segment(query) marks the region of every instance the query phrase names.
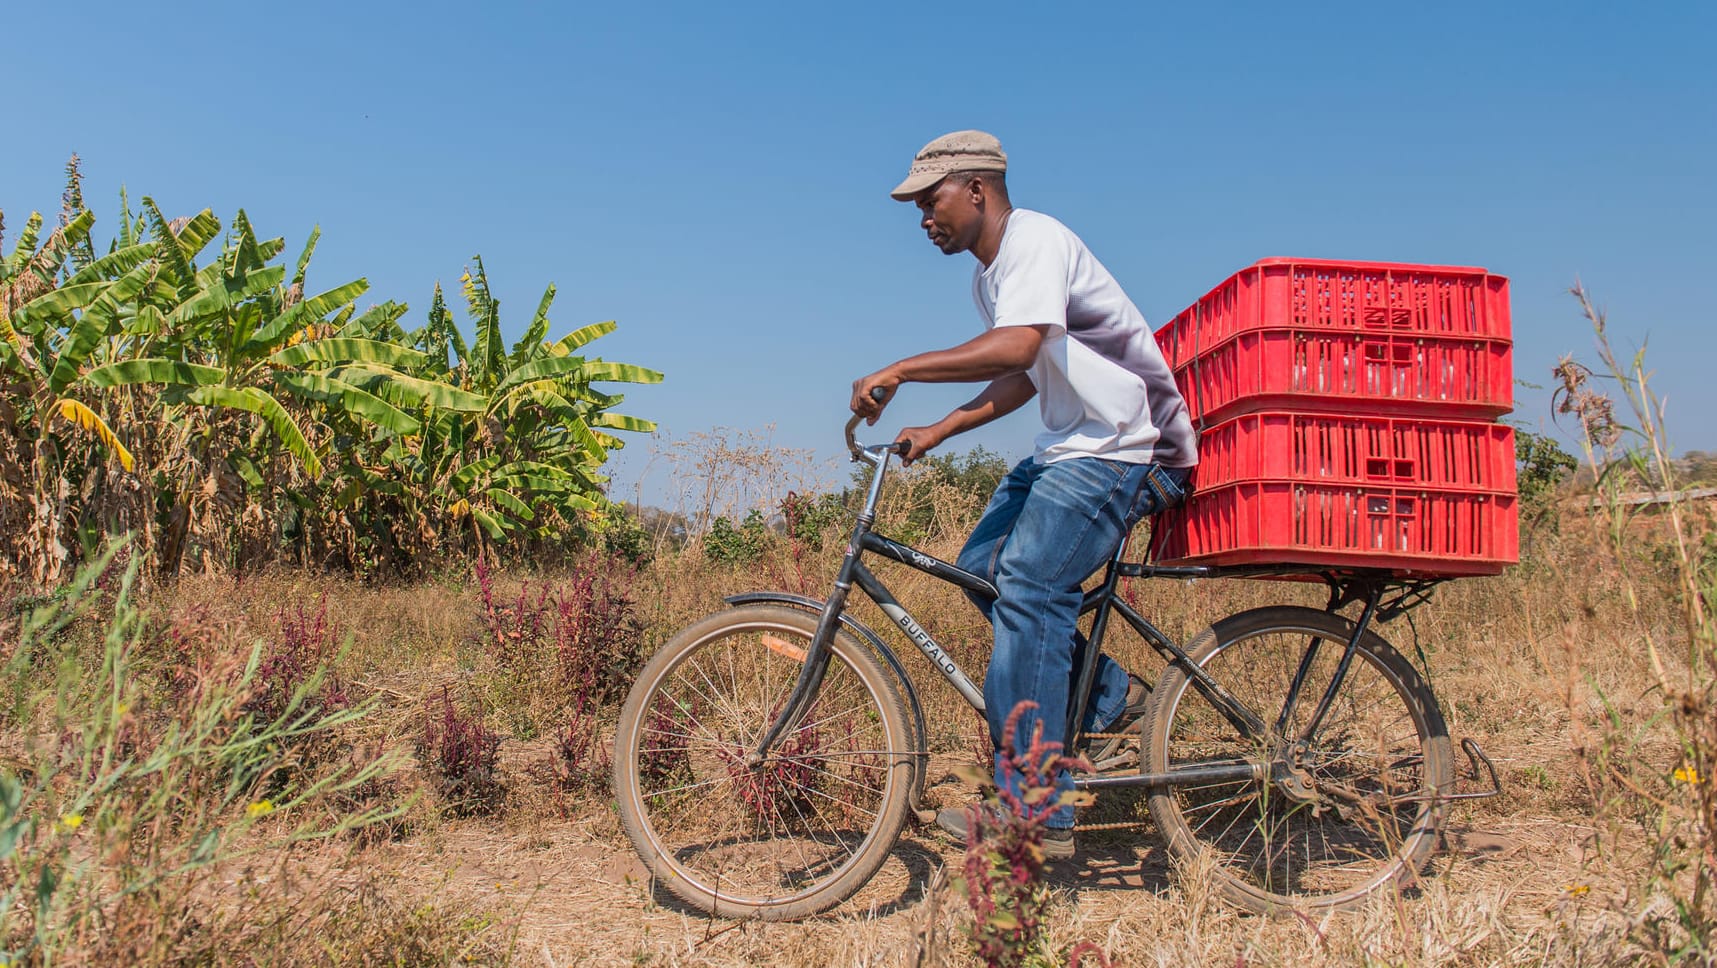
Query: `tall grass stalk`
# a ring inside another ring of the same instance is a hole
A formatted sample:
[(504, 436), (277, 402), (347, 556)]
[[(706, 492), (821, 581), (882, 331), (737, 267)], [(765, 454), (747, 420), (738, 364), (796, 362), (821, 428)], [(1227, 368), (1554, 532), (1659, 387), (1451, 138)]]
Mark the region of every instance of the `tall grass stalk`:
[[(1710, 963), (1717, 960), (1717, 627), (1709, 607), (1717, 591), (1717, 563), (1708, 551), (1711, 516), (1684, 496), (1667, 429), (1665, 402), (1652, 390), (1643, 347), (1630, 358), (1619, 357), (1610, 341), (1606, 317), (1578, 284), (1571, 290), (1594, 330), (1599, 367), (1596, 372), (1566, 358), (1558, 367), (1557, 409), (1578, 419), (1584, 456), (1599, 486), (1592, 512), (1622, 566), (1615, 569), (1631, 608), (1640, 616), (1658, 710), (1640, 726), (1626, 725), (1610, 697), (1601, 695), (1606, 717), (1599, 726), (1601, 742), (1588, 769), (1600, 811), (1615, 835), (1619, 823), (1638, 822), (1650, 847), (1629, 915), (1637, 941), (1669, 962)], [(1642, 546), (1652, 550), (1659, 580), (1668, 579), (1679, 616), (1643, 615), (1634, 562)], [(1593, 377), (1613, 383), (1622, 406), (1593, 388)], [(1623, 497), (1628, 488), (1650, 493), (1649, 511)]]

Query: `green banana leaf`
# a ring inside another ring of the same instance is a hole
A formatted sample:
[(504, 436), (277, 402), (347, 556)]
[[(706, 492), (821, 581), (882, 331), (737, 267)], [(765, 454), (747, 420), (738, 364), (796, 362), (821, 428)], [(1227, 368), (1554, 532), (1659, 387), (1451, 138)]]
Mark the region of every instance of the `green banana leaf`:
[(194, 259), (220, 232), (220, 223), (210, 209), (205, 208), (190, 219), (176, 235), (175, 240), (187, 259)]
[(255, 251), (263, 263), (271, 260), (282, 252), (285, 247), (285, 241), (283, 237), (276, 237), (271, 239), (259, 241), (255, 244)]
[(462, 494), (468, 491), (475, 480), (481, 475), (499, 465), (502, 459), (499, 455), (491, 455), (467, 464), (458, 471), (450, 481), (450, 492), (457, 494)]
[(484, 510), (473, 506), (469, 510), (473, 517), (485, 530), (493, 540), (500, 541), (505, 540), (505, 531), (502, 522), (506, 521), (509, 526), (518, 527), (502, 515), (498, 521), (496, 516)]
[(62, 289), (93, 282), (108, 280), (128, 272), (148, 259), (154, 253), (153, 243), (142, 243), (121, 247), (97, 259), (67, 279)]
[(420, 364), (426, 359), (425, 354), (410, 348), (369, 339), (342, 337), (306, 340), (280, 350), (269, 356), (270, 362), (284, 366), (302, 366), (311, 362), (335, 363), (352, 362), (380, 363), (392, 366), (408, 366)]
[(314, 252), (320, 237), (320, 230), (319, 225), (313, 227), (297, 260), (292, 280), (293, 285), (302, 286), (306, 276), (308, 265)]
[(617, 322), (612, 320), (588, 325), (569, 334), (553, 344), (551, 351), (554, 355), (562, 356), (602, 336), (612, 332), (617, 328)]
[(511, 389), (522, 384), (555, 377), (562, 377), (578, 372), (585, 364), (581, 357), (545, 357), (523, 365), (511, 371), (495, 388), (491, 397), (492, 410)]
[(85, 210), (80, 212), (64, 226), (51, 233), (47, 242), (25, 265), (44, 283), (52, 284), (72, 250), (86, 238), (95, 218), (92, 212)]
[(202, 321), (219, 317), (234, 306), (274, 288), (283, 279), (285, 270), (282, 265), (251, 273), (241, 280), (228, 279), (217, 272), (200, 272), (196, 280), (198, 288), (167, 314), (164, 325), (170, 331), (187, 330)]
[(152, 239), (157, 259), (163, 266), (169, 279), (176, 284), (183, 285), (191, 282), (194, 274), (190, 258), (171, 229), (169, 221), (163, 214), (152, 197), (144, 196), (142, 200), (143, 211), (150, 224)]
[(662, 382), (665, 376), (662, 372), (630, 364), (594, 360), (586, 363), (583, 376), (590, 381), (608, 381), (653, 384)]
[(228, 455), (228, 463), (241, 478), (254, 488), (260, 489), (264, 488), (264, 481), (260, 472), (250, 457), (240, 452), (235, 451)]
[(424, 405), (450, 411), (480, 413), (487, 409), (487, 399), (442, 382), (414, 377), (383, 366), (359, 362), (337, 367), (328, 371), (328, 376), (359, 386), (397, 406)]
[(539, 305), (525, 334), (515, 345), (511, 355), (510, 365), (516, 367), (526, 362), (540, 345), (549, 328), (548, 311), (556, 293), (556, 287), (550, 283), (541, 299)]
[(476, 331), (475, 354), (476, 366), (485, 381), (499, 378), (504, 369), (505, 359), (499, 320), (499, 303), (490, 292), (485, 269), (480, 256), (474, 256), (475, 271), (467, 271), (462, 278), (462, 290)]
[(69, 328), (73, 321), (71, 317), (74, 311), (85, 308), (112, 284), (112, 280), (105, 279), (97, 281), (64, 286), (44, 292), (19, 308), (12, 316), (13, 326), (21, 330), (34, 332), (41, 328)]
[(276, 436), (293, 456), (297, 458), (307, 474), (313, 478), (321, 476), (321, 462), (292, 418), (277, 400), (261, 389), (252, 387), (236, 388), (221, 386), (202, 386), (187, 395), (189, 401), (200, 405), (244, 410), (261, 416)]
[(603, 428), (642, 433), (654, 432), (658, 426), (654, 421), (608, 412), (601, 412), (588, 416), (588, 424), (593, 428)]
[(355, 319), (342, 325), (335, 335), (342, 337), (353, 337), (379, 339), (398, 344), (408, 344), (402, 332), (398, 330), (397, 321), (408, 309), (408, 305), (389, 301), (372, 306)]
[(420, 422), (380, 398), (359, 388), (311, 371), (275, 371), (272, 379), (300, 396), (333, 405), (357, 416), (374, 425), (403, 436), (417, 433), (420, 429)]
[(50, 388), (57, 395), (78, 378), (80, 369), (91, 352), (116, 323), (121, 306), (142, 290), (148, 279), (149, 267), (145, 265), (136, 268), (108, 286), (84, 311), (63, 342), (49, 377)]
[(485, 494), (499, 506), (510, 512), (518, 519), (527, 521), (535, 519), (535, 514), (527, 504), (505, 489), (494, 487), (485, 490)]
[(221, 368), (159, 358), (142, 358), (122, 361), (98, 367), (85, 374), (84, 381), (94, 386), (104, 388), (130, 385), (151, 384), (185, 386), (203, 386), (220, 384), (227, 374)]
[(368, 290), (368, 281), (361, 278), (306, 299), (262, 326), (248, 339), (247, 348), (253, 351), (271, 348), (286, 334), (315, 322), (341, 306), (352, 302)]
[(24, 270), (35, 254), (40, 230), (43, 223), (43, 216), (38, 212), (32, 212), (26, 221), (12, 252), (4, 261), (4, 279), (11, 279)]

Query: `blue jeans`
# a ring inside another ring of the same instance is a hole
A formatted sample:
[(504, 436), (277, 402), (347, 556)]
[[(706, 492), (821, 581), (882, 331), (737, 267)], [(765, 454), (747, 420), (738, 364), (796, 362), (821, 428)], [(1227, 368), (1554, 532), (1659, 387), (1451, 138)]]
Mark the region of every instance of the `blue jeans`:
[[(1001, 594), (994, 604), (973, 598), (994, 627), (994, 648), (984, 680), (984, 695), (992, 745), (999, 751), (1007, 717), (1020, 700), (1033, 700), (1039, 708), (1021, 717), (1014, 740), (1017, 751), (1028, 748), (1035, 724), (1042, 721), (1044, 740), (1058, 750), (1063, 741), (1073, 679), (1074, 636), (1084, 581), (1113, 557), (1122, 540), (1143, 517), (1182, 500), (1189, 470), (1084, 457), (1043, 464), (1029, 458), (1017, 465), (1001, 483), (958, 558), (959, 567), (990, 580)], [(1119, 719), (1125, 708), (1129, 681), (1125, 670), (1106, 655), (1100, 658), (1084, 728), (1106, 728)], [(1050, 827), (1065, 828), (1073, 826), (1073, 808), (1062, 807), (1047, 821)], [(1009, 783), (1018, 795), (1019, 776), (1004, 776), (998, 760), (997, 784)], [(1064, 771), (1056, 778), (1057, 790), (1073, 790), (1071, 777)]]

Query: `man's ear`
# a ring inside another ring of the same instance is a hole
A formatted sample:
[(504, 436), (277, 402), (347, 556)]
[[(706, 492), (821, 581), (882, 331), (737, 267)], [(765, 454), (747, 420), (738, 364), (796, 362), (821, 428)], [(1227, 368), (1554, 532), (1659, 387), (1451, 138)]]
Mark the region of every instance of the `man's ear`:
[(980, 174), (969, 179), (965, 187), (969, 195), (970, 200), (975, 207), (982, 208), (988, 196), (988, 185), (986, 177)]

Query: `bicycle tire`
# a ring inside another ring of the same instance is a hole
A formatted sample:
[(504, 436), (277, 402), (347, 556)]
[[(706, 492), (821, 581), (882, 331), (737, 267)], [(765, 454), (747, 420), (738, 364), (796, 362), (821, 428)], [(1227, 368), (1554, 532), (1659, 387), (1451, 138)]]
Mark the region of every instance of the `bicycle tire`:
[[(1189, 643), (1188, 656), (1265, 722), (1271, 735), (1261, 742), (1244, 738), (1176, 664), (1170, 664), (1156, 687), (1146, 721), (1145, 766), (1150, 773), (1198, 764), (1244, 762), (1265, 764), (1265, 779), (1153, 788), (1148, 806), (1174, 860), (1183, 869), (1210, 870), (1221, 895), (1257, 913), (1315, 912), (1358, 908), (1372, 895), (1416, 878), (1434, 847), (1446, 804), (1437, 797), (1453, 787), (1452, 751), (1446, 726), (1434, 696), (1410, 663), (1369, 628), (1329, 711), (1309, 745), (1291, 756), (1283, 736), (1296, 738), (1320, 700), (1355, 626), (1341, 616), (1295, 605), (1248, 610), (1217, 622)], [(1310, 643), (1321, 642), (1285, 730), (1274, 733), (1295, 672)]]
[(870, 650), (844, 629), (837, 633), (827, 674), (810, 711), (760, 769), (743, 764), (792, 689), (819, 617), (798, 609), (759, 604), (716, 613), (681, 630), (644, 666), (623, 707), (615, 740), (614, 788), (624, 829), (660, 885), (697, 909), (722, 917), (793, 921), (820, 913), (847, 899), (869, 881), (892, 850), (905, 820), (913, 771), (912, 730), (897, 687)]

